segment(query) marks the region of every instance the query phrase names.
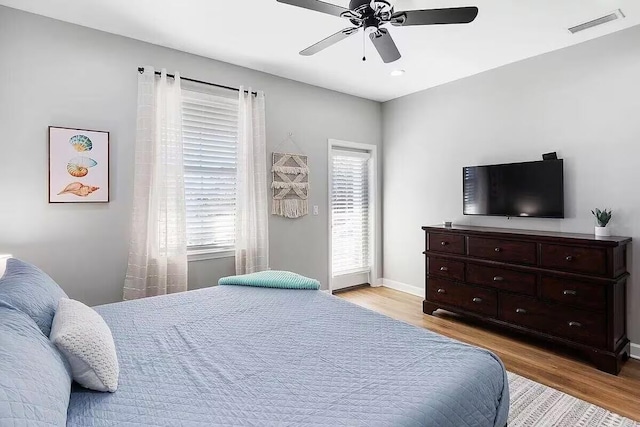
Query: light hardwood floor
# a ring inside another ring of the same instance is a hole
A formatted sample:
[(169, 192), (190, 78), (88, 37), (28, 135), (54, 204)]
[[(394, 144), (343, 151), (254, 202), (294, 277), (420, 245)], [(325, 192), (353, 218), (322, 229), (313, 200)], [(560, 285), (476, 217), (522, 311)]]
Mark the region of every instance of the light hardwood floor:
[(555, 352), (553, 348), (543, 343), (531, 344), (530, 339), (478, 324), (473, 321), (439, 310), (432, 316), (422, 314), (422, 298), (382, 287), (376, 288), (364, 287), (335, 294), (340, 297), (393, 318), (428, 329), (446, 336), (491, 350), (500, 357), (509, 371), (554, 388), (634, 420), (640, 420), (640, 361), (631, 359), (625, 363), (619, 377), (601, 372), (584, 362), (560, 352)]

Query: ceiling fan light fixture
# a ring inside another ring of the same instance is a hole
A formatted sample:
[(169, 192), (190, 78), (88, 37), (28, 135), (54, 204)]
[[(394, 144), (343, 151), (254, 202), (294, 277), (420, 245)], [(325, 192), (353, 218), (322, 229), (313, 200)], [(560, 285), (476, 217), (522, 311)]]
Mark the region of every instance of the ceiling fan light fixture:
[(373, 15), (366, 17), (364, 20), (364, 30), (367, 35), (376, 33), (380, 27), (380, 22)]
[(398, 69), (391, 71), (390, 75), (393, 77), (399, 77), (405, 74), (406, 71), (403, 69)]

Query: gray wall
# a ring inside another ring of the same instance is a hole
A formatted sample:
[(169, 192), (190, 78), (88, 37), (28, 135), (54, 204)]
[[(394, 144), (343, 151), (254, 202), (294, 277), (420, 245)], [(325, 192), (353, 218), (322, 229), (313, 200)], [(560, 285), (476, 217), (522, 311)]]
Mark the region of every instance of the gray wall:
[[(327, 138), (381, 145), (381, 105), (377, 103), (220, 62), (6, 8), (0, 7), (0, 60), (2, 65), (0, 84), (0, 253), (8, 252), (38, 265), (56, 279), (70, 296), (93, 305), (120, 300), (126, 267), (133, 191), (134, 145), (136, 121), (137, 67), (147, 65), (179, 72), (184, 76), (234, 86), (245, 85), (264, 90), (266, 94), (268, 155), (291, 132), (310, 159), (311, 205), (320, 205), (320, 215), (294, 220), (270, 217), (271, 268), (292, 270), (318, 279), (326, 286), (328, 278), (327, 159)], [(48, 205), (47, 200), (47, 129), (51, 125), (111, 131), (111, 203), (103, 205)], [(233, 258), (190, 262), (189, 287), (196, 288), (215, 284), (220, 276), (234, 274)]]
[[(482, 225), (593, 233), (594, 221), (589, 210), (596, 207), (611, 207), (615, 211), (612, 225), (614, 234), (632, 236), (640, 245), (640, 195), (638, 175), (640, 159), (640, 27), (636, 27), (612, 35), (530, 59), (383, 104), (384, 177), (383, 181), (384, 207), (384, 278), (421, 288), (424, 284), (424, 237), (420, 226), (440, 223), (444, 220)], [(543, 152), (557, 151), (565, 161), (566, 220), (512, 219), (462, 216), (462, 187), (461, 168), (468, 165), (538, 160)], [(630, 256), (632, 278), (628, 288), (629, 328), (632, 341), (640, 344), (640, 250), (632, 250)]]

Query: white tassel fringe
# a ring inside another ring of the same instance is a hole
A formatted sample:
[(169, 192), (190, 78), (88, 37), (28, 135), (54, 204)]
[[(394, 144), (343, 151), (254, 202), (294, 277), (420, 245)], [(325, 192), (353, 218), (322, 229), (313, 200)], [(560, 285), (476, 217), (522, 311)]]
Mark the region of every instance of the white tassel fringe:
[(308, 215), (308, 200), (296, 199), (272, 199), (272, 214), (275, 215), (283, 216), (287, 218), (297, 218), (303, 216)]
[(309, 173), (309, 169), (306, 167), (281, 166), (279, 166), (275, 165), (273, 166), (272, 167), (272, 172), (278, 172), (286, 174), (299, 174), (306, 175)]
[(303, 189), (307, 189), (309, 188), (309, 184), (305, 182), (289, 182), (273, 181), (271, 187), (275, 189), (290, 189), (294, 188)]

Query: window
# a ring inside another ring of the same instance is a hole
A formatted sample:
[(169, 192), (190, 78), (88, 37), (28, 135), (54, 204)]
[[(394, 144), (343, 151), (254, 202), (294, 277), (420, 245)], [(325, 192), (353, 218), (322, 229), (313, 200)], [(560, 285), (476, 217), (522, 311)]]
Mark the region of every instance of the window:
[(332, 277), (357, 273), (368, 273), (371, 269), (370, 248), (371, 244), (370, 207), (370, 156), (368, 152), (333, 149), (331, 153), (332, 173), (331, 179), (332, 249)]
[(238, 100), (219, 96), (184, 90), (182, 96), (183, 134), (188, 247), (191, 252), (218, 252), (234, 250), (235, 237), (235, 198), (236, 194), (237, 126)]

